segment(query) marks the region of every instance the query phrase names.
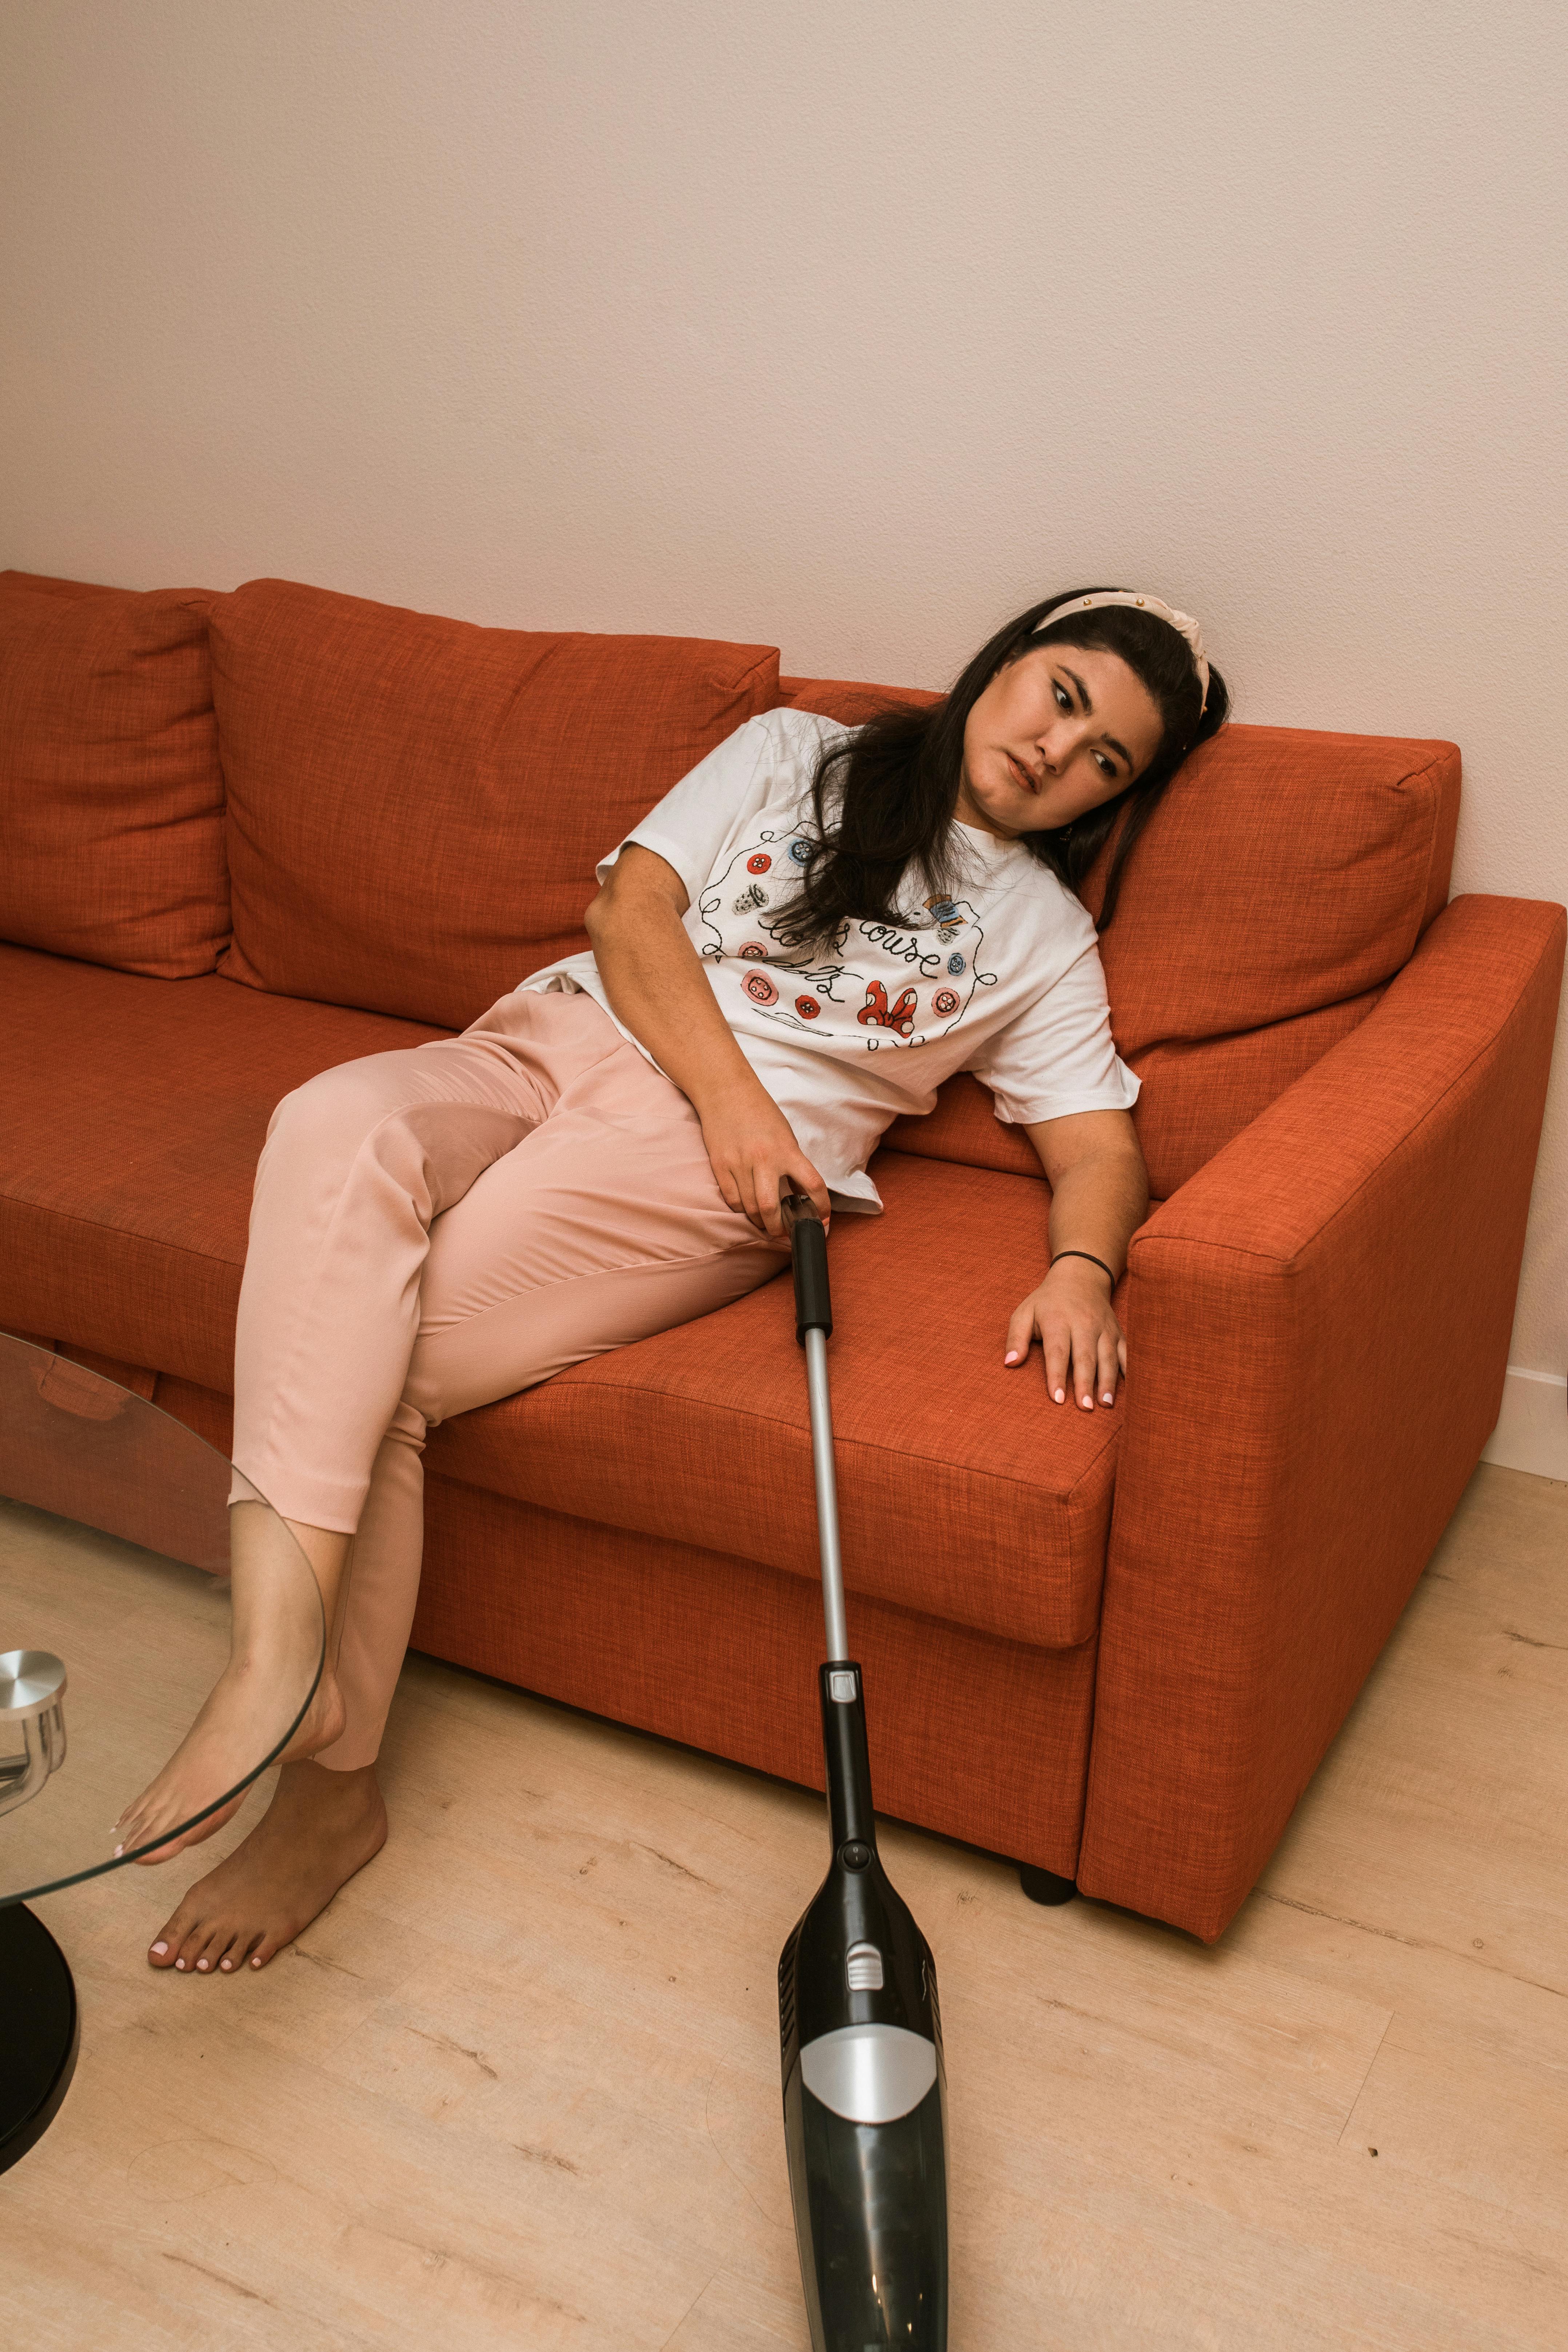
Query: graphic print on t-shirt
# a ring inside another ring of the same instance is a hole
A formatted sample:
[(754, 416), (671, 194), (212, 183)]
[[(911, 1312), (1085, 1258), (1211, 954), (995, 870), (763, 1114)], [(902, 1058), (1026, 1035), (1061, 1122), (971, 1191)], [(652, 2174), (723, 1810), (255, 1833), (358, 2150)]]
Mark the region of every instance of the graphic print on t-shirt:
[(910, 925), (845, 920), (824, 956), (803, 956), (791, 916), (798, 898), (798, 874), (812, 854), (807, 835), (763, 831), (758, 842), (738, 852), (700, 894), (697, 907), (705, 932), (700, 951), (707, 961), (739, 960), (754, 967), (742, 983), (754, 1011), (800, 1031), (820, 1023), (847, 1042), (860, 1042), (870, 1052), (889, 1045), (921, 1045), (957, 1027), (977, 989), (994, 986), (998, 975), (980, 968), (984, 933), (972, 903), (934, 893), (924, 900), (925, 921)]

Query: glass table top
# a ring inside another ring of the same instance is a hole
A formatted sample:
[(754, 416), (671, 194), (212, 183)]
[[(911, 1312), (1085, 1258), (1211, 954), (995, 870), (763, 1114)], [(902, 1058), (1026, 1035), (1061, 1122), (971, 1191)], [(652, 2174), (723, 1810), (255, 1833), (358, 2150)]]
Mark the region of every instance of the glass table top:
[(242, 1480), (231, 1509), (232, 1465), (182, 1423), (106, 1377), (7, 1334), (0, 1334), (0, 1906), (132, 1862), (150, 1843), (117, 1855), (115, 1822), (167, 1763), (229, 1659), (231, 1540), (237, 1546), (247, 1592), (260, 1595), (270, 1628), (260, 1698), (247, 1713), (243, 1748), (230, 1756), (224, 1778), (178, 1823), (160, 1826), (161, 1844), (231, 1802), (287, 1746), (317, 1688), (325, 1641), (316, 1576), (283, 1520)]

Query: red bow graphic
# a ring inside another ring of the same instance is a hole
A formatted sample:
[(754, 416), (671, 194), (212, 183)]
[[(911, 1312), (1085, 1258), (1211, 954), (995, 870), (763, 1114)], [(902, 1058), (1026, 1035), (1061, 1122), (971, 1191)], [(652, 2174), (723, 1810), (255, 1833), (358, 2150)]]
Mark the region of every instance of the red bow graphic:
[(866, 1003), (856, 1015), (861, 1025), (879, 1025), (891, 1028), (906, 1039), (912, 1034), (918, 1001), (917, 992), (912, 987), (905, 989), (889, 1010), (885, 988), (882, 982), (874, 980), (868, 984)]

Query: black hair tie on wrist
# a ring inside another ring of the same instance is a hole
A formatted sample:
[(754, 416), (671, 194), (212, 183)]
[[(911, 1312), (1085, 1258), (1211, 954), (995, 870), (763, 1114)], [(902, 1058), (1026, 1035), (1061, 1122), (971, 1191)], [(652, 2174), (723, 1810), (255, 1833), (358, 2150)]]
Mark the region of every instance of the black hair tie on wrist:
[(1091, 1254), (1079, 1250), (1068, 1249), (1053, 1253), (1052, 1265), (1065, 1257), (1081, 1257), (1096, 1265), (1100, 1270), (1106, 1273), (1113, 1293), (1115, 1288), (1117, 1278), (1106, 1264)]

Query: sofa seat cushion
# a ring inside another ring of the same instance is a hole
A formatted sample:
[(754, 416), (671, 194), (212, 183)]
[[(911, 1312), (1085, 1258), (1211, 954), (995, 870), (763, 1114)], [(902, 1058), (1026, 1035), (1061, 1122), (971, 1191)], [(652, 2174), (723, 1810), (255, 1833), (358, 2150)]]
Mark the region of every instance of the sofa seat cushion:
[(213, 971), (229, 929), (223, 803), (207, 640), (208, 593), (199, 590), (135, 592), (8, 571), (0, 576), (0, 940), (169, 980)]
[[(217, 975), (173, 985), (0, 946), (0, 1085), (11, 1114), (0, 1129), (0, 1323), (227, 1393), (254, 1168), (275, 1102), (321, 1068), (446, 1033), (373, 1014), (258, 993)], [(837, 1220), (831, 1246), (837, 1329), (831, 1349), (847, 1576), (851, 1591), (1037, 1647), (1073, 1647), (1094, 1635), (1122, 1408), (1089, 1413), (1048, 1402), (1037, 1353), (1022, 1371), (1001, 1365), (1006, 1319), (1047, 1264), (1046, 1184), (888, 1150), (875, 1163), (888, 1213)], [(816, 1580), (817, 1553), (803, 1361), (795, 1339), (792, 1288), (786, 1275), (730, 1308), (564, 1373), (544, 1386), (457, 1419), (432, 1433), (430, 1465), (448, 1476), (581, 1518), (674, 1539)]]
[(214, 688), (226, 791), (235, 938), (221, 968), (254, 988), (464, 1027), (534, 970), (587, 945), (581, 920), (595, 889), (595, 866), (667, 791), (738, 727), (776, 702), (777, 650), (709, 640), (487, 628), (280, 581), (258, 580), (214, 604), (211, 624)]
[(444, 1032), (373, 1014), (258, 994), (216, 975), (173, 983), (0, 945), (0, 1327), (43, 1334), (226, 1391), (232, 1387), (233, 1332), (255, 1167), (275, 1103), (315, 1072), (356, 1056), (415, 1044)]
[[(1037, 1350), (1021, 1370), (1002, 1365), (1007, 1317), (1045, 1272), (1049, 1192), (1045, 1184), (887, 1151), (874, 1164), (887, 1214), (839, 1218), (830, 1245), (836, 1328), (830, 1349), (846, 1579), (849, 1591), (1039, 1647), (1068, 1647), (1096, 1631), (1121, 1412), (1050, 1403)], [(818, 1566), (804, 1364), (795, 1336), (793, 1286), (786, 1275), (719, 1313), (564, 1372), (539, 1389), (458, 1418), (432, 1433), (429, 1465), (446, 1475), (564, 1513), (742, 1557), (816, 1580)]]

